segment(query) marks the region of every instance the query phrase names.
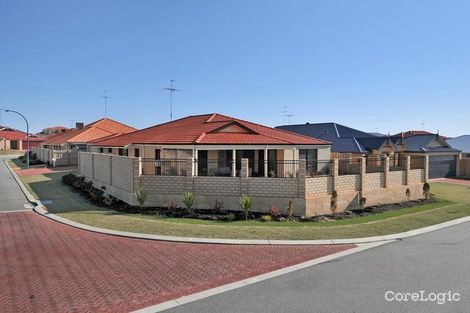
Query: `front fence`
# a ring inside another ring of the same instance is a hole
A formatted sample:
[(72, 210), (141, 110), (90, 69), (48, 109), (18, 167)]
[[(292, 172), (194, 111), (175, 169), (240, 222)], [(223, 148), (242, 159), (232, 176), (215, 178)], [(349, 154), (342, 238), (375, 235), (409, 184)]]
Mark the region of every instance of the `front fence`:
[(339, 159), (338, 162), (338, 174), (341, 175), (349, 175), (360, 174), (361, 172), (361, 159)]
[(161, 159), (157, 160), (153, 159), (147, 159), (143, 158), (141, 161), (142, 175), (148, 175), (171, 176), (187, 176), (187, 159)]

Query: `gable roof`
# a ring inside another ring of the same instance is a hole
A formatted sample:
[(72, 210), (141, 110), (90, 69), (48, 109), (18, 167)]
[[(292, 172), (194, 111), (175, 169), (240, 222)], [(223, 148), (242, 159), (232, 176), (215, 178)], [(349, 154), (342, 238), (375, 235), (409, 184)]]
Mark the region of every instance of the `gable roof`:
[(452, 148), (460, 150), (466, 153), (470, 153), (470, 135), (463, 135), (461, 136), (445, 140), (447, 141), (447, 142)]
[(128, 126), (124, 124), (108, 118), (103, 118), (87, 125), (83, 128), (79, 129), (69, 129), (62, 133), (56, 134), (49, 137), (43, 144), (46, 145), (62, 145), (66, 143), (89, 143), (95, 140), (108, 137), (116, 134), (120, 134), (132, 132), (136, 130), (135, 128)]
[(187, 117), (157, 125), (141, 130), (108, 139), (96, 141), (94, 145), (105, 146), (125, 146), (129, 144), (189, 144), (193, 145), (208, 144), (278, 144), (282, 145), (293, 144), (318, 145), (330, 145), (327, 141), (296, 134), (290, 132), (269, 127), (227, 116), (220, 114), (214, 113), (212, 114), (196, 115)]

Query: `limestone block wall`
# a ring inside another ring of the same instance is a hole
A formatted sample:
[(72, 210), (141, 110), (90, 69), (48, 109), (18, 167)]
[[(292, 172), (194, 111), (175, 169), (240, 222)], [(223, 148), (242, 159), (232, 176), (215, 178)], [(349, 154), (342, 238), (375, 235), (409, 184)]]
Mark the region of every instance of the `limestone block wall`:
[(333, 189), (333, 180), (331, 176), (320, 176), (316, 177), (313, 177), (305, 178), (305, 196), (308, 197), (319, 195), (331, 194)]
[(398, 186), (405, 185), (406, 183), (406, 172), (404, 171), (393, 171), (389, 172), (389, 186)]
[(366, 173), (364, 178), (365, 180), (365, 188), (369, 190), (379, 189), (385, 187), (384, 173), (383, 172), (381, 173)]
[(337, 177), (335, 190), (338, 192), (353, 191), (359, 191), (361, 187), (361, 180), (360, 175), (342, 175), (344, 176), (339, 176)]

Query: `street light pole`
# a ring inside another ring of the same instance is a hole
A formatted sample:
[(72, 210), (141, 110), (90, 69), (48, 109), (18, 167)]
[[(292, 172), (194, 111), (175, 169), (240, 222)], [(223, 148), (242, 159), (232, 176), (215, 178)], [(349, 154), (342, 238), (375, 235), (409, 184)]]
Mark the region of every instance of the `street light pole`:
[(29, 137), (29, 124), (25, 116), (22, 114), (16, 111), (7, 109), (2, 110), (5, 112), (9, 112), (14, 113), (19, 115), (23, 118), (26, 123), (27, 130), (26, 134), (27, 140), (27, 148), (26, 159), (26, 163), (27, 169), (29, 169), (30, 163), (29, 150), (30, 152)]

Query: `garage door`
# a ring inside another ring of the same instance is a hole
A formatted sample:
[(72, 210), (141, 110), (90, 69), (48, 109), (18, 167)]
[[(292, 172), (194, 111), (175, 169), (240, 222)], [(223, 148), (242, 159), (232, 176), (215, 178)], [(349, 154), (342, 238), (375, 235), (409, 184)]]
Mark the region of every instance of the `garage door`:
[(456, 156), (431, 156), (429, 159), (429, 178), (456, 177)]

